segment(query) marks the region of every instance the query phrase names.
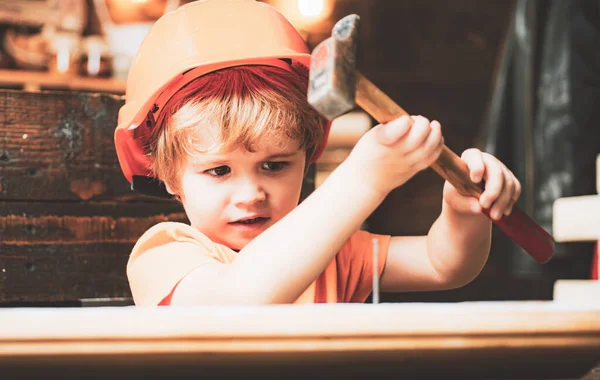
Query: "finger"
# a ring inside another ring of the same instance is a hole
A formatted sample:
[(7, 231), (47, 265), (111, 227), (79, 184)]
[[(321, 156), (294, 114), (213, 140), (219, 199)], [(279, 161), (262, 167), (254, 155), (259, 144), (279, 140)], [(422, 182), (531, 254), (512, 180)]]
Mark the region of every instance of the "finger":
[(480, 202), (483, 208), (489, 209), (499, 196), (501, 194), (504, 184), (504, 175), (501, 163), (492, 156), (487, 155), (483, 155), (483, 159), (485, 166), (485, 189), (480, 198)]
[(444, 146), (444, 140), (442, 136), (439, 144), (430, 154), (426, 162), (427, 162), (427, 167), (431, 166), (440, 156), (443, 150)]
[(402, 116), (390, 122), (380, 125), (380, 129), (377, 135), (379, 143), (386, 145), (393, 145), (398, 142), (401, 138), (405, 136), (410, 129), (412, 121), (408, 116)]
[(481, 182), (484, 177), (485, 173), (485, 164), (483, 159), (483, 155), (481, 151), (477, 149), (466, 149), (460, 157), (466, 162), (469, 169), (470, 179), (475, 183)]
[(423, 159), (427, 164), (429, 167), (439, 156), (443, 147), (443, 138), (441, 130), (441, 124), (437, 121), (433, 121), (430, 125), (431, 130), (428, 136), (423, 145), (423, 149), (419, 153), (423, 155)]
[(431, 132), (429, 120), (424, 117), (420, 116), (413, 116), (414, 122), (409, 132), (406, 137), (404, 147), (407, 153), (411, 152), (422, 146), (425, 141)]
[(502, 165), (502, 169), (504, 178), (504, 185), (501, 193), (497, 199), (494, 203), (492, 208), (490, 211), (490, 216), (494, 219), (500, 219), (502, 215), (506, 213), (511, 202), (515, 188), (512, 174), (507, 168)]
[(512, 172), (509, 173), (512, 175), (514, 186), (514, 190), (513, 195), (510, 202), (507, 210), (504, 215), (508, 215), (511, 213), (514, 206), (518, 200), (521, 194), (522, 188), (520, 181), (516, 178)]

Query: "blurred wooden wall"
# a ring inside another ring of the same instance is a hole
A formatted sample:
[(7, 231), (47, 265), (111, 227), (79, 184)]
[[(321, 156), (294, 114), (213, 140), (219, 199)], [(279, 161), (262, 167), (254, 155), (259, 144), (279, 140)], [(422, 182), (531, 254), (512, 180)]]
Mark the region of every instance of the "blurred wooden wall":
[(113, 141), (118, 109), (123, 102), (121, 96), (67, 92), (39, 93), (3, 90), (0, 94), (0, 224), (0, 304), (13, 305), (73, 304), (89, 298), (130, 298), (130, 293), (125, 273), (128, 255), (136, 240), (148, 228), (156, 223), (167, 220), (186, 221), (181, 205), (172, 202), (156, 200), (133, 193), (119, 168)]

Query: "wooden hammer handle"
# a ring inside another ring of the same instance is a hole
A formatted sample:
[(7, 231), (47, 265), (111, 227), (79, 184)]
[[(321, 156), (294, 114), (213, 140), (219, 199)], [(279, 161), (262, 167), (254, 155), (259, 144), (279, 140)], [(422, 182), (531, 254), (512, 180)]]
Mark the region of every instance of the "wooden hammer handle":
[[(517, 243), (529, 254), (540, 263), (545, 263), (553, 256), (554, 242), (552, 236), (515, 205), (510, 215), (504, 216), (499, 220), (492, 220), (503, 232)], [(380, 123), (386, 123), (404, 115), (411, 117), (408, 113), (360, 73), (356, 71), (356, 103)], [(444, 144), (440, 157), (431, 166), (440, 176), (450, 183), (462, 194), (479, 198), (483, 191), (484, 187), (483, 183), (477, 185), (471, 181), (467, 164)], [(482, 211), (489, 217), (489, 210), (485, 209)]]

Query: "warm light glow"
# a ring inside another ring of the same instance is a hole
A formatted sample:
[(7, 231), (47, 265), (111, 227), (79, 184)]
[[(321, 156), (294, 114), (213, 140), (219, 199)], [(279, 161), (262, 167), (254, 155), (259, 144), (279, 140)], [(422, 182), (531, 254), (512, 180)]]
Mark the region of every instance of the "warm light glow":
[(100, 53), (97, 51), (90, 51), (88, 56), (87, 67), (87, 71), (89, 75), (93, 76), (97, 75), (100, 71), (100, 67), (101, 59)]
[(306, 40), (306, 34), (311, 32), (311, 30), (328, 29), (327, 24), (331, 21), (327, 21), (334, 8), (335, 1), (331, 0), (269, 0), (268, 3), (278, 9), (293, 25)]
[(70, 53), (68, 49), (66, 48), (61, 48), (57, 53), (57, 70), (61, 73), (65, 73), (69, 70), (70, 60)]
[(298, 9), (303, 17), (316, 17), (320, 16), (324, 9), (324, 0), (298, 0)]
[(133, 3), (142, 4), (147, 2), (147, 0), (132, 0)]
[(87, 67), (87, 71), (89, 75), (93, 76), (97, 75), (100, 71), (101, 61), (101, 47), (99, 43), (92, 41), (88, 41), (88, 54)]

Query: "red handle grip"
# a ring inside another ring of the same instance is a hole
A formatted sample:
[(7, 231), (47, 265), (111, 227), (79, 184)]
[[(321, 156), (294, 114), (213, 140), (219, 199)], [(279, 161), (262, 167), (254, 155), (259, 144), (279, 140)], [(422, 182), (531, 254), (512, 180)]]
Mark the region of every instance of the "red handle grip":
[[(554, 250), (554, 241), (551, 235), (534, 221), (525, 213), (520, 208), (513, 207), (511, 214), (507, 216), (503, 216), (499, 221), (492, 220), (503, 232), (534, 258), (534, 259), (543, 264), (549, 261), (552, 257)], [(483, 211), (489, 218), (489, 210), (485, 209)]]

